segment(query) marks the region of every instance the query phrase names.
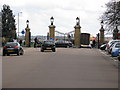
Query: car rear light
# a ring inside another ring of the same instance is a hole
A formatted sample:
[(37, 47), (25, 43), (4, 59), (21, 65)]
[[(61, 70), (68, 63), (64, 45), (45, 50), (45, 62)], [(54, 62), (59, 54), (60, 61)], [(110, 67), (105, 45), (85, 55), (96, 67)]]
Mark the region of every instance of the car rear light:
[(7, 49), (7, 47), (5, 46), (2, 48)]
[(13, 47), (16, 48), (18, 48), (18, 46)]

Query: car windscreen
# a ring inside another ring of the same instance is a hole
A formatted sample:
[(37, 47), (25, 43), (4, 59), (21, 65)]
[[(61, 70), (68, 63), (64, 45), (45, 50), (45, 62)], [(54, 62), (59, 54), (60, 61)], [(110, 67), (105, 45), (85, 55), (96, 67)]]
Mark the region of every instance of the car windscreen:
[(44, 44), (54, 44), (54, 42), (52, 41), (44, 41)]
[(115, 41), (111, 42), (111, 43), (110, 47), (114, 45), (116, 42), (120, 42), (120, 41)]
[(4, 46), (9, 47), (13, 47), (17, 46), (17, 43), (8, 43)]
[(115, 46), (115, 48), (120, 48), (120, 43), (117, 43)]

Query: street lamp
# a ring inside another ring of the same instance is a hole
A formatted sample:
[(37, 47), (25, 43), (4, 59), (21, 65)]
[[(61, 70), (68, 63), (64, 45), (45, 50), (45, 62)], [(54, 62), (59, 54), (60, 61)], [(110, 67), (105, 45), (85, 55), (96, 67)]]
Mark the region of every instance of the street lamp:
[(54, 21), (53, 15), (50, 19), (51, 23), (52, 26)]
[(76, 25), (79, 25), (80, 20), (78, 16), (76, 19)]
[(103, 27), (104, 23), (102, 19), (101, 23), (101, 27)]
[(26, 21), (27, 27), (28, 29), (29, 26), (29, 20)]
[(19, 37), (19, 14), (21, 13), (22, 15), (22, 12), (19, 12), (18, 15), (18, 39)]

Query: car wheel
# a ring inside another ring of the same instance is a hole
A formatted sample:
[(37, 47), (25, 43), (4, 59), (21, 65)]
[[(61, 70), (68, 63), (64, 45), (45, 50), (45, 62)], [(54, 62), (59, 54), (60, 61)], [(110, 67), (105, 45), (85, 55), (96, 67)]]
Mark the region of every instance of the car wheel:
[(56, 50), (54, 49), (51, 51), (56, 52)]
[(67, 47), (68, 48), (70, 48), (69, 44)]
[(17, 53), (18, 57), (20, 54), (19, 50)]
[(21, 51), (20, 55), (23, 55), (24, 53), (25, 52)]
[(118, 60), (120, 61), (120, 56), (118, 56)]
[(22, 51), (21, 49), (20, 55), (23, 55), (24, 53), (23, 49)]
[(108, 53), (109, 54), (111, 54), (109, 50)]
[(5, 53), (3, 53), (3, 56), (5, 56)]
[(44, 52), (44, 50), (41, 50), (41, 52)]
[(10, 54), (7, 54), (7, 56), (10, 56)]

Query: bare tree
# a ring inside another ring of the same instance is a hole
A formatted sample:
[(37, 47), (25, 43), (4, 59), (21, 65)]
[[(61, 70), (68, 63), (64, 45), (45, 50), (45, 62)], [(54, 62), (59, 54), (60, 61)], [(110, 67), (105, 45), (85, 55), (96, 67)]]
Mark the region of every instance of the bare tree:
[(112, 0), (106, 4), (107, 9), (106, 10), (100, 18), (100, 19), (104, 21), (104, 23), (106, 26), (107, 30), (113, 32), (113, 31), (116, 27), (120, 25), (120, 1), (118, 0), (119, 1), (113, 0)]

